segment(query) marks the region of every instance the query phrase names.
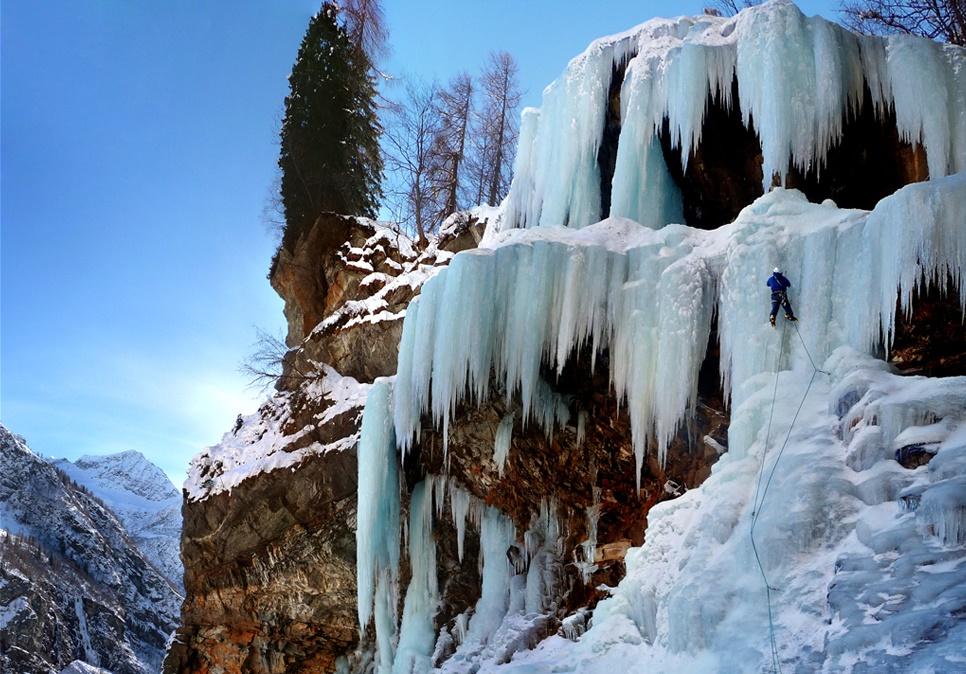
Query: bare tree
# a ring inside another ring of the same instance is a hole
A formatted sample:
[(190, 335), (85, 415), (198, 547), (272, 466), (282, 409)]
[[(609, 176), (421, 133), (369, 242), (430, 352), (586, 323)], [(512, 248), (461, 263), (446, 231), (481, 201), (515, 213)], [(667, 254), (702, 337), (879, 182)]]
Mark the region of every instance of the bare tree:
[(280, 383), (286, 386), (293, 382), (303, 380), (316, 378), (321, 375), (317, 372), (301, 372), (293, 361), (286, 360), (289, 350), (284, 340), (256, 326), (256, 340), (251, 355), (239, 366), (240, 372), (250, 379), (249, 384), (263, 390)]
[(481, 75), (482, 91), (481, 108), (476, 120), (475, 137), (474, 182), (481, 186), (478, 203), (485, 199), (492, 205), (496, 205), (506, 194), (511, 176), (511, 167), (518, 131), (517, 112), (522, 95), (517, 80), (518, 66), (512, 55), (506, 52), (491, 53)]
[(339, 4), (341, 13), (345, 21), (347, 33), (351, 41), (365, 52), (374, 66), (381, 57), (385, 56), (387, 52), (388, 30), (380, 0), (342, 0)]
[(433, 146), (433, 181), (441, 198), (440, 203), (441, 211), (439, 215), (441, 220), (459, 209), (462, 201), (463, 191), (462, 187), (465, 180), (465, 161), (467, 141), (472, 113), (474, 88), (473, 81), (469, 74), (463, 72), (454, 77), (448, 88), (440, 90), (438, 99), (439, 129)]
[(487, 193), (488, 182), (487, 177), (487, 158), (490, 154), (488, 143), (489, 139), (487, 135), (476, 132), (477, 123), (474, 119), (474, 128), (469, 139), (470, 147), (464, 162), (466, 177), (463, 186), (463, 201), (474, 205), (482, 204)]
[(734, 16), (743, 9), (760, 4), (764, 0), (713, 0), (712, 5), (704, 9), (704, 13), (713, 16)]
[(393, 217), (400, 225), (415, 232), (421, 245), (426, 245), (428, 233), (435, 231), (440, 223), (440, 189), (433, 177), (436, 141), (441, 129), (437, 107), (438, 87), (411, 81), (406, 87), (403, 100), (391, 103), (386, 109), (383, 138), (384, 160), (388, 175), (388, 183), (384, 188), (387, 206)]
[(966, 0), (845, 0), (841, 6), (844, 24), (854, 30), (870, 34), (907, 33), (960, 45), (966, 44)]

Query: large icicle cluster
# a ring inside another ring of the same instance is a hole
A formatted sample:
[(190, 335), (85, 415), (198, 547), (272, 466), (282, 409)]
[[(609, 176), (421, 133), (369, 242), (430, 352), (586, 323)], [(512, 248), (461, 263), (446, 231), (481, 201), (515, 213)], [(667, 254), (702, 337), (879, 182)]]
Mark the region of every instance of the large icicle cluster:
[[(433, 563), (429, 501), (435, 496), (437, 514), (442, 514), (446, 484), (430, 479), (413, 493), (409, 524), (412, 577), (399, 630), (395, 618), (400, 534), (398, 455), (418, 437), (423, 416), (429, 414), (444, 430), (458, 403), (486, 400), (494, 374), (504, 396), (519, 395), (523, 419), (537, 418), (549, 426), (569, 422), (565, 402), (540, 375), (541, 365), (559, 370), (580, 344), (610, 351), (611, 380), (631, 416), (638, 467), (650, 436), (661, 452), (693, 402), (714, 312), (718, 313), (722, 374), (736, 410), (729, 432), (729, 456), (734, 461), (758, 455), (770, 383), (762, 379), (777, 368), (811, 372), (809, 356), (820, 363), (840, 345), (870, 354), (895, 331), (897, 288), (900, 310), (910, 310), (913, 289), (925, 282), (945, 284), (950, 277), (963, 299), (966, 293), (966, 174), (909, 186), (881, 202), (873, 212), (841, 210), (830, 203), (813, 205), (795, 190), (774, 190), (744, 210), (734, 224), (709, 232), (676, 225), (656, 231), (616, 218), (584, 229), (548, 228), (503, 232), (485, 249), (463, 253), (428, 283), (406, 314), (396, 381), (380, 380), (373, 385), (366, 408), (359, 451), (359, 624), (368, 625), (374, 606), (379, 672), (390, 672), (395, 663), (429, 663), (433, 652), (428, 630), (439, 599), (427, 567)], [(505, 553), (517, 538), (505, 517), (451, 484), (448, 489), (451, 515), (457, 527), (460, 558), (468, 519), (481, 529), (483, 592), (471, 618), (448, 637), (459, 644), (444, 671), (511, 652), (547, 590), (548, 566), (560, 551), (540, 557), (538, 539), (551, 552), (559, 535), (551, 524), (542, 524), (543, 535), (524, 535), (528, 573), (509, 567)], [(805, 321), (795, 331), (776, 331), (767, 325), (768, 291), (764, 282), (775, 263), (793, 280), (792, 299)], [(960, 541), (962, 521), (955, 515), (960, 493), (955, 485), (934, 490), (923, 501), (920, 520), (947, 540)], [(890, 442), (902, 429), (925, 419), (890, 416), (874, 405), (863, 408), (883, 426)], [(683, 615), (674, 639), (688, 640), (692, 616)], [(502, 462), (510, 443), (502, 436), (495, 450)], [(645, 612), (640, 619), (645, 627), (658, 619)]]
[[(545, 225), (586, 226), (601, 218), (600, 177), (596, 154), (602, 137), (612, 69), (627, 63), (621, 90), (621, 131), (612, 186), (611, 215), (625, 217), (654, 228), (681, 221), (681, 200), (662, 155), (657, 133), (667, 118), (673, 146), (680, 147), (683, 162), (700, 142), (704, 116), (713, 97), (726, 107), (737, 106), (746, 126), (757, 131), (762, 147), (764, 189), (770, 188), (773, 174), (784, 178), (790, 166), (820, 168), (830, 147), (841, 140), (845, 119), (859, 110), (867, 86), (878, 117), (894, 108), (900, 138), (925, 147), (931, 179), (966, 170), (966, 57), (963, 49), (909, 36), (872, 37), (856, 35), (820, 17), (805, 17), (791, 1), (779, 0), (746, 10), (731, 19), (708, 17), (651, 20), (626, 33), (596, 41), (544, 92), (542, 108), (524, 111), (513, 181), (502, 221), (503, 228)], [(738, 100), (731, 100), (733, 78), (738, 82)]]
[[(451, 651), (442, 671), (462, 672), (478, 660), (503, 660), (532, 641), (531, 633), (540, 631), (552, 595), (561, 555), (561, 532), (555, 516), (556, 505), (545, 502), (525, 533), (519, 568), (509, 563), (507, 551), (518, 540), (514, 524), (495, 508), (489, 507), (443, 476), (428, 475), (413, 488), (409, 504), (408, 555), (411, 577), (404, 599), (401, 620), (397, 614), (399, 573), (397, 556), (389, 555), (388, 545), (400, 543), (400, 491), (388, 485), (398, 479), (394, 458), (383, 453), (391, 445), (391, 420), (386, 403), (391, 395), (391, 382), (381, 379), (374, 384), (366, 412), (366, 438), (360, 446), (359, 487), (360, 504), (357, 543), (360, 624), (366, 627), (374, 617), (376, 652), (374, 666), (377, 674), (406, 674), (430, 671), (439, 651)], [(480, 531), (481, 594), (473, 610), (459, 616), (452, 634), (445, 630), (437, 637), (434, 622), (440, 599), (437, 583), (436, 544), (433, 534), (434, 519), (443, 515), (447, 500), (458, 534), (459, 555), (461, 562), (468, 520)]]
[[(618, 395), (627, 401), (639, 469), (649, 439), (654, 439), (662, 461), (667, 446), (692, 405), (714, 313), (718, 311), (724, 384), (737, 405), (744, 399), (740, 383), (773, 367), (780, 347), (766, 323), (768, 292), (764, 282), (774, 265), (782, 266), (793, 281), (792, 303), (808, 312), (799, 329), (814, 358), (822, 359), (840, 343), (871, 353), (883, 336), (888, 347), (896, 317), (895, 291), (899, 288), (902, 308), (910, 310), (913, 291), (924, 279), (942, 284), (951, 276), (966, 299), (966, 174), (906, 187), (880, 203), (873, 212), (839, 210), (832, 204), (811, 204), (796, 190), (774, 190), (744, 210), (735, 223), (711, 232), (675, 225), (654, 231), (615, 218), (581, 230), (547, 227), (501, 234), (490, 247), (462, 254), (426, 284), (406, 315), (401, 342), (394, 405), (395, 438), (403, 449), (419, 438), (422, 416), (428, 412), (445, 433), (453, 411), (464, 399), (474, 403), (488, 398), (492, 372), (506, 397), (519, 393), (524, 421), (542, 409), (548, 387), (539, 374), (543, 364), (560, 371), (575, 348), (585, 344), (610, 351), (611, 380)], [(805, 362), (801, 345), (789, 330), (787, 349), (795, 362)]]

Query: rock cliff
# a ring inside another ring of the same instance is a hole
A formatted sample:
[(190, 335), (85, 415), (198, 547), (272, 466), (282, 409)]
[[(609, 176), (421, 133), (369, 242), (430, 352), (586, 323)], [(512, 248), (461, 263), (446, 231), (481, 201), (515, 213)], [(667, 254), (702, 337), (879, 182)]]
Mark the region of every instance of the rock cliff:
[(369, 220), (324, 214), (290, 251), (281, 251), (269, 279), (285, 302), (290, 350), (275, 394), (235, 432), (193, 460), (185, 494), (182, 548), (187, 596), (182, 611), (182, 624), (166, 664), (167, 672), (333, 672), (336, 659), (354, 649), (358, 639), (355, 603), (355, 444), (368, 385), (376, 378), (396, 371), (396, 348), (406, 307), (424, 280), (457, 251), (476, 244), (483, 231), (478, 217), (454, 216), (441, 239), (419, 252), (407, 236)]

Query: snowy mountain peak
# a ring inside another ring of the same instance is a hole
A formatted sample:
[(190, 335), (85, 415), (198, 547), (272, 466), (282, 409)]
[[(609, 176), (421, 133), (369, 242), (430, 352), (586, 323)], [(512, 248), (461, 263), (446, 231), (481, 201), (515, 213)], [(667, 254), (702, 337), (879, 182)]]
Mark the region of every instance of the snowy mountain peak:
[[(77, 488), (85, 475), (81, 469), (66, 461), (58, 465), (30, 450), (22, 439), (0, 425), (0, 528), (7, 534), (0, 536), (0, 661), (0, 672), (58, 671), (71, 665), (70, 672), (103, 671), (70, 664), (80, 657), (88, 664), (119, 674), (143, 674), (158, 670), (167, 638), (175, 623), (179, 601), (168, 571), (152, 558), (149, 541), (176, 545), (180, 520), (173, 520), (166, 507), (115, 486), (114, 491), (98, 491), (96, 480), (86, 489)], [(133, 513), (108, 502), (121, 493), (154, 506), (141, 531), (151, 533), (138, 536)]]
[[(172, 498), (180, 498), (180, 494), (161, 469), (150, 461), (141, 453), (135, 450), (128, 450), (119, 453), (103, 455), (84, 455), (71, 463), (78, 469), (113, 484), (123, 485), (127, 491), (152, 501), (165, 501)], [(66, 461), (60, 461), (56, 463), (61, 466)]]
[(4, 451), (4, 453), (15, 453), (27, 454), (35, 456), (31, 449), (27, 445), (25, 438), (12, 432), (4, 425), (0, 422), (0, 446)]
[(119, 453), (106, 455), (85, 455), (73, 462), (64, 459), (53, 461), (54, 465), (77, 483), (83, 485), (104, 502), (119, 519), (129, 534), (148, 559), (179, 589), (182, 584), (182, 567), (180, 559), (181, 495), (162, 470), (137, 451), (130, 450)]

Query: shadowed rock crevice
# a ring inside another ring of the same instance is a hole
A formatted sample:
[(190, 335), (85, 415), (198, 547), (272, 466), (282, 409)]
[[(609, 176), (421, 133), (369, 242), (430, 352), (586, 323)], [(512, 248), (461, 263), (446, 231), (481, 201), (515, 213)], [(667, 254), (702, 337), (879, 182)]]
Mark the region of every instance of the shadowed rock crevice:
[(830, 198), (841, 208), (855, 208), (870, 210), (883, 198), (892, 194), (905, 185), (928, 179), (926, 152), (920, 145), (913, 145), (902, 140), (897, 127), (895, 110), (890, 107), (880, 117), (875, 114), (871, 93), (866, 84), (862, 104), (857, 113), (851, 110), (844, 124), (842, 139), (830, 148), (823, 164), (809, 167), (805, 172), (792, 168), (785, 183), (787, 187), (799, 189), (814, 203)]
[(600, 183), (601, 205), (600, 218), (605, 220), (610, 214), (612, 195), (612, 185), (616, 167), (618, 147), (621, 129), (621, 91), (627, 66), (628, 59), (612, 67), (612, 73), (608, 93), (608, 99), (601, 139), (597, 154), (597, 160), (600, 177)]
[(962, 303), (956, 284), (951, 277), (947, 277), (944, 289), (935, 283), (929, 283), (914, 294), (911, 314), (905, 315), (898, 303), (893, 345), (887, 359), (904, 373), (935, 377), (966, 376), (966, 323), (963, 316)]
[(718, 95), (710, 101), (703, 123), (700, 143), (693, 149), (687, 163), (687, 170), (682, 168), (683, 160), (680, 147), (673, 147), (668, 121), (665, 117), (659, 137), (664, 158), (672, 178), (681, 192), (685, 224), (701, 229), (713, 229), (732, 222), (740, 210), (762, 195), (762, 151), (753, 123), (749, 129), (744, 125), (738, 105), (738, 81), (736, 76), (732, 82), (732, 106), (728, 110)]

